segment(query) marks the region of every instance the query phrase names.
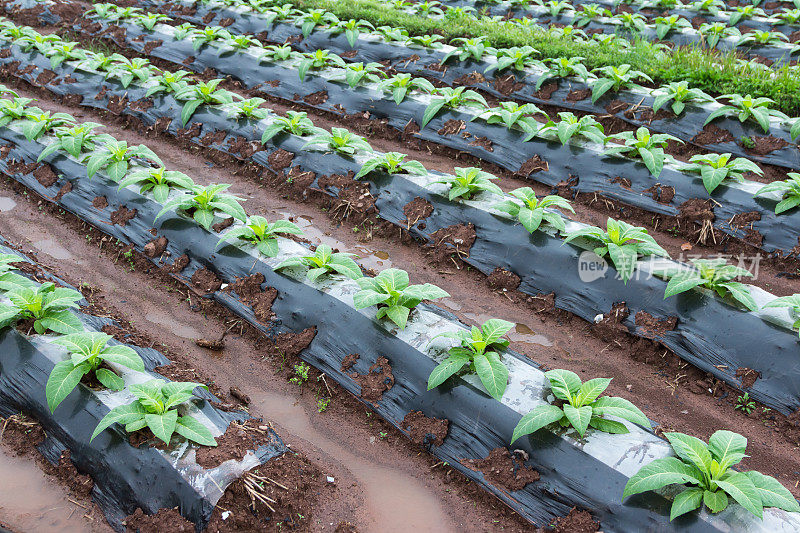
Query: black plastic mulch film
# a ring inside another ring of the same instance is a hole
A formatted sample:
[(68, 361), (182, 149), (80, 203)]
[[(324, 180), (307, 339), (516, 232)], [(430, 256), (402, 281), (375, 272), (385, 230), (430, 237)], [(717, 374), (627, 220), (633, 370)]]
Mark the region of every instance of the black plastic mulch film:
[[(379, 62), (388, 60), (397, 71), (435, 79), (451, 86), (459, 85), (478, 88), (502, 100), (511, 98), (519, 101), (551, 105), (598, 115), (611, 114), (632, 125), (648, 127), (651, 131), (671, 134), (683, 140), (693, 139), (701, 130), (710, 111), (689, 102), (680, 117), (653, 118), (648, 111), (652, 106), (655, 97), (627, 91), (609, 92), (593, 104), (590, 98), (574, 101), (567, 98), (570, 92), (588, 89), (587, 84), (574, 80), (558, 80), (558, 89), (547, 98), (541, 98), (535, 88), (535, 77), (511, 70), (484, 74), (491, 63), (452, 59), (447, 62), (445, 71), (438, 67), (445, 54), (434, 49), (419, 47), (407, 47), (378, 40), (358, 40), (352, 48), (343, 34), (332, 36), (325, 28), (316, 27), (308, 37), (303, 38), (300, 27), (279, 20), (268, 26), (259, 14), (237, 11), (229, 8), (209, 7), (199, 3), (194, 4), (195, 11), (178, 2), (170, 4), (155, 0), (142, 0), (138, 4), (160, 9), (174, 18), (200, 25), (220, 24), (224, 19), (226, 29), (232, 33), (251, 33), (276, 44), (290, 43), (294, 48), (304, 52), (326, 49), (340, 55), (349, 51), (347, 60), (354, 62)], [(786, 141), (788, 145), (764, 155), (748, 151), (734, 141), (709, 145), (698, 145), (717, 152), (727, 152), (756, 161), (791, 168), (800, 168), (800, 150), (786, 130), (771, 128), (769, 133)], [(740, 123), (735, 117), (721, 117), (712, 123), (728, 130), (736, 141), (744, 136), (752, 138), (767, 135), (755, 122)], [(513, 83), (506, 80), (500, 86), (514, 88), (499, 90), (496, 85), (509, 76), (510, 72), (514, 77)], [(609, 107), (615, 99), (624, 102), (628, 105), (620, 109)], [(477, 72), (486, 78), (479, 82), (473, 74)], [(635, 107), (638, 111), (629, 117), (627, 110)]]
[[(540, 232), (530, 235), (521, 225), (447, 199), (401, 179), (373, 179), (370, 185), (380, 217), (405, 229), (408, 225), (402, 207), (419, 195), (434, 205), (434, 214), (426, 219), (424, 230), (417, 224), (409, 229), (416, 236), (429, 240), (435, 230), (467, 222), (475, 224), (476, 241), (465, 261), (487, 275), (499, 267), (513, 272), (521, 278), (520, 290), (531, 295), (555, 293), (555, 305), (591, 322), (598, 313), (608, 312), (616, 302), (626, 302), (631, 314), (625, 323), (632, 333), (649, 338), (647, 333), (636, 327), (635, 316), (641, 310), (658, 319), (678, 317), (676, 328), (657, 338), (661, 343), (692, 364), (737, 388), (742, 387), (735, 373), (738, 368), (751, 368), (762, 375), (748, 391), (753, 398), (787, 415), (800, 407), (800, 358), (797, 335), (763, 320), (755, 314), (740, 311), (718, 299), (696, 290), (664, 299), (665, 282), (657, 278), (631, 280), (626, 286), (613, 275), (613, 267), (605, 277), (588, 284), (579, 280), (578, 249)], [(240, 155), (229, 151), (239, 138), (258, 143), (261, 132), (244, 120), (231, 120), (221, 111), (201, 106), (190, 121), (199, 127), (199, 132), (188, 140), (200, 146), (207, 146), (240, 159)], [(58, 71), (75, 79), (73, 83), (62, 83), (59, 76), (45, 86), (56, 94), (83, 94), (82, 105), (106, 110), (109, 99), (125, 94), (131, 103), (143, 98), (145, 90), (134, 86), (124, 89), (115, 82), (103, 82), (100, 76), (77, 71), (68, 66)], [(293, 166), (313, 172), (319, 177), (322, 173), (345, 175), (361, 168), (355, 161), (335, 154), (303, 150), (304, 140), (282, 134), (270, 142), (266, 147), (281, 148), (294, 154)], [(181, 104), (172, 99), (160, 96), (153, 99), (154, 105), (145, 111), (127, 106), (121, 111), (151, 126), (163, 116), (169, 120), (168, 134), (178, 135)], [(50, 61), (35, 53), (26, 54), (15, 46), (11, 58), (0, 58), (0, 66), (15, 58), (32, 68), (21, 78), (31, 81), (38, 77), (37, 71), (50, 69)], [(271, 168), (267, 149), (251, 155), (250, 160), (267, 169)], [(210, 145), (202, 139), (219, 131), (227, 133), (225, 139)], [(100, 88), (106, 89), (101, 97), (93, 97)], [(335, 195), (339, 192), (333, 187), (325, 192)]]
[[(615, 157), (598, 156), (597, 152), (538, 138), (522, 143), (525, 133), (481, 120), (470, 122), (471, 116), (444, 108), (416, 137), (465, 152), (515, 172), (533, 157), (541, 156), (544, 167), (527, 177), (553, 187), (569, 176), (578, 176), (574, 190), (586, 193), (600, 192), (607, 197), (652, 212), (675, 216), (679, 213), (678, 205), (694, 198), (708, 197), (699, 175), (687, 174), (666, 166), (658, 179), (654, 178), (643, 164), (637, 161)], [(173, 41), (169, 35), (149, 32), (131, 24), (122, 27), (125, 34), (106, 32), (105, 37), (142, 53), (150, 41), (164, 43), (149, 51), (150, 55), (198, 72), (211, 68), (240, 80), (250, 89), (287, 100), (305, 100), (307, 106), (334, 113), (361, 114), (368, 111), (373, 118), (387, 120), (389, 125), (401, 132), (411, 120), (421, 125), (426, 105), (409, 97), (398, 105), (388, 94), (376, 100), (374, 94), (360, 87), (352, 89), (342, 81), (333, 82), (311, 71), (301, 81), (296, 69), (260, 61), (251, 55), (240, 53), (222, 53), (218, 47), (206, 46), (195, 52), (189, 40)], [(729, 222), (737, 214), (758, 212), (761, 218), (752, 224), (761, 235), (760, 247), (769, 252), (779, 250), (787, 253), (797, 246), (800, 224), (800, 209), (776, 215), (773, 201), (755, 198), (746, 190), (722, 184), (714, 193), (715, 228), (751, 243), (747, 228), (738, 228)], [(464, 122), (465, 130), (449, 135), (436, 133), (453, 120)], [(671, 187), (675, 194), (668, 205), (658, 201), (657, 187)], [(323, 102), (305, 98), (321, 92), (328, 93)], [(493, 142), (488, 149), (475, 141), (481, 137)], [(621, 177), (631, 180), (630, 188), (617, 183)], [(195, 59), (186, 66), (184, 59), (191, 56)], [(598, 157), (602, 157), (602, 165), (598, 165)]]
[[(215, 505), (206, 498), (203, 493), (180, 474), (173, 463), (154, 448), (144, 445), (137, 448), (130, 445), (124, 431), (113, 425), (90, 442), (92, 432), (109, 409), (87, 388), (80, 384), (52, 414), (45, 399), (45, 384), (54, 365), (52, 360), (22, 334), (13, 329), (7, 329), (0, 334), (0, 416), (6, 417), (22, 412), (36, 418), (47, 436), (38, 449), (52, 464), (58, 464), (62, 451), (68, 448), (71, 460), (79, 472), (90, 475), (94, 481), (92, 494), (112, 526), (121, 532), (124, 528), (122, 522), (139, 507), (149, 514), (156, 513), (159, 509), (178, 507), (183, 516), (196, 524), (198, 532), (203, 529), (212, 515)], [(217, 427), (224, 428), (232, 421), (247, 419), (246, 413), (219, 411), (207, 401), (217, 399), (202, 389), (195, 390), (202, 399), (194, 403)], [(154, 349), (128, 345), (142, 357), (147, 372), (161, 379), (154, 369), (171, 363), (164, 355)], [(286, 448), (280, 438), (270, 429), (271, 442), (260, 447), (255, 453), (261, 464), (285, 452)], [(114, 324), (113, 320), (77, 313), (83, 322), (98, 331), (106, 324)], [(20, 254), (6, 245), (0, 236), (0, 253)], [(75, 288), (57, 278), (50, 278), (59, 285)], [(12, 151), (12, 157), (23, 155)]]
[[(335, 298), (323, 294), (312, 287), (279, 274), (236, 247), (226, 246), (215, 253), (217, 238), (187, 219), (170, 212), (153, 223), (161, 206), (155, 202), (96, 175), (92, 180), (85, 179), (85, 167), (60, 155), (48, 160), (62, 180), (47, 189), (31, 174), (11, 176), (44, 197), (53, 198), (67, 179), (74, 187), (58, 201), (58, 205), (140, 251), (154, 238), (148, 229), (155, 227), (159, 236), (167, 237), (169, 255), (176, 258), (186, 253), (191, 262), (182, 272), (185, 281), (200, 267), (212, 270), (225, 282), (260, 273), (265, 277), (264, 287), (274, 287), (279, 294), (271, 308), (277, 318), (268, 327), (258, 321), (250, 308), (230, 292), (216, 292), (209, 295), (273, 338), (283, 332), (298, 333), (310, 327), (316, 328), (315, 338), (299, 356), (331, 377), (357, 397), (361, 388), (340, 368), (345, 355), (357, 352), (361, 357), (351, 370), (364, 374), (379, 357), (387, 357), (395, 379), (394, 384), (372, 408), (397, 428), (408, 412), (418, 410), (429, 416), (449, 419), (449, 432), (442, 445), (432, 449), (432, 453), (489, 490), (530, 521), (543, 526), (568, 513), (573, 506), (590, 509), (605, 531), (658, 531), (677, 526), (686, 531), (715, 531), (715, 527), (693, 515), (669, 524), (669, 501), (651, 492), (631, 497), (623, 505), (621, 495), (628, 478), (588, 455), (567, 440), (546, 431), (518, 440), (513, 447), (526, 451), (531, 459), (525, 463), (540, 472), (541, 479), (512, 494), (486, 482), (482, 473), (470, 470), (459, 461), (486, 457), (493, 448), (504, 447), (521, 415), (461, 379), (427, 392), (425, 383), (436, 362), (378, 326), (369, 318)], [(14, 143), (10, 156), (0, 163), (2, 171), (8, 174), (7, 163), (13, 159), (35, 162), (41, 147), (6, 129), (0, 133), (5, 142)], [(136, 216), (123, 227), (109, 224), (109, 213), (121, 206), (137, 210)], [(104, 195), (109, 205), (103, 212), (93, 208), (92, 199)], [(451, 316), (433, 306), (424, 306), (431, 311)]]

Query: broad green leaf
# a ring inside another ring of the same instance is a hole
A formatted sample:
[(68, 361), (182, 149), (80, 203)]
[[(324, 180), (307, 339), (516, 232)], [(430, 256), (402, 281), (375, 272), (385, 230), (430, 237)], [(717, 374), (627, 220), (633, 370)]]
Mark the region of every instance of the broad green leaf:
[(520, 421), (515, 428), (511, 440), (512, 443), (522, 436), (533, 433), (550, 424), (557, 422), (564, 416), (564, 412), (558, 407), (550, 404), (546, 404), (537, 407), (522, 417)]
[(707, 446), (702, 440), (692, 436), (676, 432), (664, 433), (664, 435), (669, 441), (674, 451), (679, 457), (685, 461), (693, 464), (703, 471), (708, 472), (711, 466), (712, 458)]
[(498, 341), (504, 335), (514, 327), (514, 323), (499, 319), (489, 319), (480, 327), (484, 335), (484, 340), (488, 346)]
[(640, 493), (661, 488), (668, 485), (688, 483), (698, 484), (702, 481), (696, 477), (697, 470), (675, 457), (667, 457), (654, 460), (640, 469), (627, 483), (624, 490), (623, 498)]
[(580, 406), (584, 405), (588, 405), (594, 402), (607, 388), (611, 382), (611, 378), (596, 378), (589, 380), (582, 384), (577, 397), (577, 402)]
[(174, 432), (178, 414), (177, 410), (170, 410), (161, 415), (147, 413), (145, 417), (147, 424), (155, 436), (167, 444), (169, 444), (171, 437)]
[(95, 429), (90, 439), (90, 442), (105, 429), (114, 423), (118, 423), (126, 425), (140, 419), (143, 419), (146, 413), (145, 409), (136, 402), (120, 406), (114, 408), (106, 414)]
[(567, 401), (571, 401), (573, 396), (577, 395), (581, 386), (581, 381), (577, 374), (568, 370), (560, 369), (556, 369), (551, 371), (546, 372), (545, 375), (550, 382), (552, 391), (557, 398)]
[(404, 329), (406, 325), (410, 311), (410, 309), (404, 306), (400, 305), (396, 305), (385, 308), (385, 313), (388, 318), (398, 326), (402, 329)]
[(74, 314), (67, 310), (64, 310), (53, 313), (49, 313), (39, 321), (44, 328), (51, 330), (57, 333), (66, 334), (78, 332), (83, 330), (83, 326), (79, 319)]
[(129, 347), (121, 345), (115, 345), (111, 346), (107, 346), (101, 354), (101, 357), (108, 362), (114, 363), (142, 372), (145, 370), (143, 361), (136, 351)]
[(743, 436), (734, 432), (723, 430), (718, 430), (709, 438), (708, 449), (716, 460), (726, 469), (738, 463), (745, 457), (745, 452), (747, 444), (747, 439)]
[(499, 401), (502, 397), (508, 382), (508, 370), (502, 362), (497, 354), (493, 352), (485, 354), (477, 354), (474, 358), (474, 365), (479, 378), (491, 396)]
[(726, 508), (728, 504), (728, 498), (726, 494), (723, 490), (718, 490), (713, 492), (706, 490), (703, 493), (703, 500), (706, 506), (710, 509), (712, 513), (716, 513), (720, 512)]
[(670, 521), (674, 520), (675, 518), (698, 508), (703, 503), (703, 489), (696, 487), (692, 487), (683, 491), (676, 496), (671, 507), (670, 514)]
[(628, 428), (622, 423), (617, 421), (601, 418), (596, 416), (592, 416), (589, 423), (590, 426), (601, 431), (614, 434), (620, 434), (629, 433)]
[(61, 361), (56, 363), (48, 378), (45, 389), (45, 393), (48, 405), (51, 411), (54, 412), (56, 408), (70, 393), (78, 384), (85, 373), (89, 371), (90, 367), (84, 364), (76, 366), (70, 361)]
[(124, 381), (116, 373), (104, 368), (100, 368), (95, 371), (95, 375), (99, 382), (107, 388), (111, 390), (118, 391), (124, 389)]
[(751, 480), (745, 473), (737, 472), (723, 479), (714, 480), (718, 486), (723, 490), (743, 507), (761, 519), (763, 514), (763, 507), (760, 494)]
[(800, 512), (800, 506), (789, 490), (773, 477), (762, 474), (756, 471), (750, 471), (745, 473), (755, 487), (760, 496), (763, 507), (776, 507), (791, 512)]
[(430, 390), (444, 383), (448, 378), (454, 374), (470, 361), (470, 356), (468, 352), (457, 352), (451, 355), (441, 363), (434, 368), (429, 377), (427, 389)]
[(570, 404), (565, 404), (563, 407), (564, 413), (570, 423), (578, 432), (583, 437), (589, 425), (589, 423), (592, 417), (592, 406), (583, 406), (578, 408), (574, 407)]
[(672, 276), (667, 285), (664, 296), (665, 299), (671, 296), (682, 293), (704, 284), (705, 280), (696, 272), (692, 271), (688, 271), (684, 272), (679, 272)]
[(594, 415), (608, 415), (618, 417), (640, 425), (646, 428), (650, 428), (650, 422), (644, 413), (629, 400), (619, 397), (602, 396), (592, 406)]
[(174, 431), (181, 435), (185, 438), (205, 446), (217, 446), (217, 443), (209, 429), (200, 422), (194, 418), (189, 416), (182, 416), (177, 419)]

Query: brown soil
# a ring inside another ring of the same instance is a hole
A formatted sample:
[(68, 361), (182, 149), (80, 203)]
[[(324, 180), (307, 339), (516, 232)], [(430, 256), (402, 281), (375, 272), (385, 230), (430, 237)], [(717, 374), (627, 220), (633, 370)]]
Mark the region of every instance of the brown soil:
[(600, 530), (600, 524), (592, 519), (591, 514), (587, 511), (583, 510), (579, 511), (574, 507), (567, 516), (556, 519), (555, 524), (554, 533), (593, 533)]
[(151, 515), (147, 515), (139, 508), (131, 515), (126, 518), (125, 523), (127, 530), (134, 531), (140, 533), (161, 533), (166, 531), (180, 533), (192, 533), (195, 528), (194, 524), (182, 517), (177, 507), (172, 509), (161, 509), (155, 514)]
[(521, 278), (512, 272), (498, 268), (496, 268), (487, 278), (487, 283), (492, 290), (501, 291), (513, 291), (517, 289), (521, 282)]
[(510, 492), (522, 490), (527, 485), (540, 479), (539, 473), (526, 465), (516, 456), (512, 456), (507, 448), (501, 447), (492, 450), (487, 457), (481, 460), (462, 460), (461, 463), (468, 468), (482, 472), (487, 481)]
[(701, 131), (693, 138), (692, 137), (691, 142), (701, 145), (705, 145), (716, 144), (726, 142), (733, 142), (734, 138), (730, 131), (719, 127), (712, 123), (710, 123), (705, 125)]
[(144, 246), (144, 255), (150, 258), (155, 258), (161, 256), (164, 252), (168, 244), (168, 240), (162, 236), (151, 241)]
[(515, 177), (525, 178), (539, 171), (545, 171), (549, 169), (549, 165), (540, 155), (535, 155), (522, 164), (519, 170), (515, 173)]
[(468, 257), (470, 248), (474, 243), (476, 236), (474, 226), (472, 223), (449, 226), (441, 229), (431, 234), (432, 243), (428, 245), (430, 250), (429, 254), (434, 261), (439, 263), (448, 262), (450, 257), (454, 255), (458, 257)]
[(224, 462), (230, 459), (238, 460), (244, 457), (248, 451), (254, 451), (263, 445), (269, 444), (273, 440), (268, 431), (268, 426), (264, 426), (262, 421), (254, 419), (249, 419), (242, 423), (232, 422), (224, 434), (216, 438), (218, 446), (214, 447), (199, 447), (196, 452), (196, 460), (199, 465), (207, 469), (215, 468)]
[(362, 375), (354, 372), (349, 376), (361, 386), (361, 398), (371, 402), (377, 402), (382, 399), (383, 393), (391, 389), (394, 384), (394, 378), (391, 367), (388, 361), (385, 357), (379, 357), (375, 363), (370, 366), (367, 374)]
[(746, 367), (741, 367), (736, 370), (736, 377), (740, 378), (741, 382), (741, 386), (744, 388), (751, 388), (756, 381), (760, 377), (760, 373), (754, 370)]
[(33, 175), (37, 180), (41, 184), (46, 187), (49, 187), (55, 184), (58, 178), (49, 165), (45, 163), (40, 163), (36, 169), (33, 173)]
[(265, 281), (263, 273), (258, 273), (245, 278), (238, 278), (235, 282), (225, 289), (233, 291), (241, 298), (244, 303), (251, 305), (256, 318), (263, 323), (267, 323), (274, 318), (274, 314), (271, 309), (273, 303), (277, 295), (277, 290), (271, 287), (262, 291), (261, 286)]
[(648, 338), (652, 338), (663, 335), (667, 332), (675, 329), (678, 320), (676, 316), (672, 316), (662, 319), (658, 319), (644, 311), (639, 311), (635, 317), (635, 321), (640, 333)]
[(193, 287), (204, 293), (214, 292), (220, 289), (222, 282), (214, 273), (209, 270), (204, 268), (200, 268), (195, 271), (191, 278), (191, 280)]
[(420, 197), (416, 197), (416, 198), (404, 206), (403, 211), (406, 217), (406, 222), (408, 228), (431, 215), (433, 212), (433, 206), (426, 200)]
[(108, 207), (108, 203), (107, 199), (103, 196), (98, 196), (93, 199), (92, 204), (96, 209), (102, 210)]
[(135, 217), (137, 213), (137, 209), (129, 209), (124, 206), (120, 206), (117, 210), (111, 213), (110, 219), (113, 224), (122, 226), (126, 226), (127, 222), (131, 220)]
[(540, 89), (535, 93), (533, 97), (545, 100), (549, 100), (552, 96), (553, 93), (557, 91), (558, 87), (557, 81), (551, 80), (544, 83)]
[(466, 128), (466, 124), (465, 121), (461, 120), (450, 119), (444, 123), (443, 127), (436, 132), (440, 135), (451, 135), (456, 134), (460, 132)]
[(581, 90), (574, 90), (568, 93), (565, 99), (569, 102), (575, 102), (580, 101), (586, 99), (590, 97), (592, 93), (591, 89), (583, 89)]
[(435, 445), (438, 446), (442, 445), (449, 429), (449, 421), (446, 419), (440, 419), (425, 416), (421, 411), (412, 411), (405, 416), (401, 424), (401, 428), (407, 431), (412, 442), (425, 446)]
[(521, 82), (517, 82), (515, 76), (511, 74), (507, 74), (509, 75), (497, 77), (494, 83), (494, 88), (504, 96), (509, 96), (525, 87), (525, 84)]
[(751, 138), (755, 145), (753, 148), (747, 148), (746, 152), (750, 154), (763, 155), (771, 153), (772, 151), (779, 150), (787, 146), (791, 146), (791, 144), (783, 139), (771, 135), (769, 136), (752, 136)]

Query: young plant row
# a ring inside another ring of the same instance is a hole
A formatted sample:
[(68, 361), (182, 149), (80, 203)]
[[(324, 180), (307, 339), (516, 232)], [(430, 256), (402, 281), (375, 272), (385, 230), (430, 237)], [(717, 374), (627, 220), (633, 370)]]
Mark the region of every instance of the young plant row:
[[(145, 373), (144, 363), (135, 350), (122, 344), (108, 344), (112, 337), (103, 332), (87, 331), (81, 321), (71, 310), (78, 308), (83, 295), (74, 289), (56, 286), (53, 282), (39, 284), (19, 274), (13, 264), (24, 261), (19, 257), (9, 254), (0, 254), (0, 331), (25, 325), (40, 335), (49, 335), (48, 342), (66, 349), (67, 358), (55, 364), (48, 378), (44, 392), (49, 407), (52, 413), (81, 382), (94, 378), (105, 390), (118, 391), (125, 389), (125, 382), (120, 374), (126, 371)], [(148, 427), (158, 439), (169, 445), (174, 433), (200, 445), (216, 446), (216, 441), (208, 428), (189, 414), (179, 414), (183, 404), (195, 398), (194, 390), (205, 385), (188, 382), (170, 382), (158, 379), (152, 379), (143, 383), (129, 385), (128, 390), (135, 398), (129, 403), (113, 408), (99, 423), (92, 436), (92, 440), (114, 422), (121, 423), (129, 434)], [(40, 110), (31, 107), (28, 115), (43, 114)], [(65, 115), (55, 120), (67, 120)]]
[[(727, 508), (727, 494), (747, 510), (761, 518), (763, 507), (777, 507), (790, 511), (800, 511), (790, 493), (775, 479), (756, 472), (739, 473), (729, 468), (743, 459), (746, 440), (738, 434), (719, 432), (712, 436), (707, 447), (708, 460), (699, 465), (685, 453), (685, 446), (697, 447), (697, 438), (677, 433), (666, 435), (678, 458), (659, 459), (647, 465), (627, 483), (624, 496), (656, 489), (673, 482), (699, 486), (685, 490), (693, 494), (700, 489), (705, 498), (689, 504), (680, 495), (673, 504), (671, 519), (700, 507), (703, 503), (714, 513)], [(512, 441), (551, 425), (570, 426), (583, 438), (589, 428), (606, 433), (628, 433), (628, 428), (613, 418), (620, 418), (649, 427), (649, 421), (639, 409), (623, 398), (602, 396), (611, 379), (595, 379), (582, 383), (575, 373), (564, 370), (555, 370), (547, 373), (553, 400), (523, 416), (515, 429)], [(306, 269), (306, 277), (314, 282), (331, 275), (355, 279), (361, 290), (353, 295), (353, 304), (356, 310), (377, 305), (376, 320), (387, 319), (404, 329), (412, 311), (423, 300), (444, 297), (448, 294), (431, 284), (411, 285), (408, 274), (398, 269), (386, 269), (373, 278), (362, 277), (360, 269), (348, 254), (335, 254), (322, 244), (312, 255), (291, 257), (277, 264), (276, 269), (293, 268)], [(457, 342), (450, 350), (448, 358), (432, 371), (428, 384), (429, 389), (439, 386), (462, 369), (476, 373), (492, 396), (498, 399), (503, 395), (509, 375), (498, 352), (509, 344), (503, 337), (514, 324), (494, 319), (479, 327), (443, 334)], [(230, 241), (241, 247), (253, 249), (259, 256), (274, 257), (278, 251), (277, 237), (281, 234), (301, 234), (301, 229), (286, 220), (270, 224), (255, 214), (223, 234), (219, 243)], [(215, 191), (198, 200), (197, 190), (175, 195), (172, 191), (158, 218), (167, 210), (174, 211), (204, 226), (205, 217), (197, 217), (196, 212), (205, 210), (217, 215), (240, 217), (243, 212), (237, 198), (222, 192), (227, 186), (213, 185), (205, 188), (206, 192)], [(84, 144), (78, 157), (61, 146), (60, 154), (87, 163), (98, 148), (93, 144)], [(144, 167), (134, 164), (130, 170), (132, 176), (142, 171), (160, 174), (180, 174), (162, 168)], [(113, 417), (110, 413), (94, 433), (115, 422), (130, 425), (122, 412)], [(50, 147), (59, 138), (46, 131), (33, 139)], [(102, 166), (94, 174), (124, 186), (125, 178), (113, 180)], [(730, 452), (720, 454), (717, 444), (722, 439), (730, 441)], [(146, 187), (139, 192), (155, 199), (153, 187)], [(178, 182), (189, 188), (192, 179), (183, 175)], [(672, 476), (678, 469), (684, 476), (679, 479)], [(151, 399), (155, 391), (141, 391)], [(16, 122), (5, 126), (21, 130)]]
[[(759, 155), (744, 152), (751, 147), (753, 137), (761, 132), (768, 133), (789, 142), (795, 142), (800, 134), (800, 119), (787, 117), (775, 108), (773, 100), (732, 93), (715, 98), (698, 89), (690, 88), (688, 81), (668, 83), (650, 91), (638, 84), (652, 81), (648, 75), (627, 65), (597, 68), (590, 72), (579, 57), (538, 60), (539, 53), (531, 47), (500, 49), (489, 46), (485, 38), (455, 39), (452, 48), (442, 44), (439, 36), (410, 36), (401, 28), (361, 26), (355, 21), (350, 21), (347, 37), (349, 46), (342, 47), (340, 54), (356, 46), (365, 52), (357, 57), (371, 61), (392, 59), (397, 70), (430, 76), (431, 72), (404, 59), (410, 54), (426, 48), (430, 57), (451, 68), (442, 75), (443, 81), (454, 84), (462, 83), (451, 65), (464, 65), (463, 74), (468, 74), (477, 68), (483, 69), (486, 76), (493, 76), (495, 81), (509, 73), (514, 74), (519, 82), (528, 86), (527, 90), (517, 91), (516, 98), (526, 101), (552, 103), (549, 98), (542, 100), (536, 93), (545, 82), (563, 79), (570, 82), (574, 92), (589, 86), (592, 98), (591, 106), (563, 97), (558, 106), (605, 114), (604, 106), (615, 97), (627, 102), (640, 112), (646, 109), (688, 119), (680, 122), (643, 116), (639, 118), (628, 113), (616, 112), (617, 116), (635, 125), (652, 124), (661, 131), (675, 134), (684, 140), (693, 138), (705, 124), (727, 117), (738, 121), (741, 134), (735, 133), (741, 145), (732, 144), (736, 153), (774, 164), (795, 168), (799, 160), (796, 147), (792, 145), (773, 154)], [(240, 50), (245, 42), (254, 44), (252, 38), (210, 28), (208, 34), (193, 36), (197, 45), (213, 42)], [(319, 29), (331, 39), (345, 32), (332, 20), (327, 20), (324, 12), (319, 12), (317, 25), (310, 24), (300, 27), (305, 36)], [(278, 24), (268, 33), (280, 41), (292, 34), (280, 30), (295, 27), (291, 21), (277, 22), (289, 18), (288, 14), (282, 18), (264, 14), (265, 24)], [(132, 18), (144, 27), (151, 25), (141, 17), (153, 17), (162, 20), (163, 15), (121, 12), (112, 6), (107, 13), (109, 20)], [(391, 45), (388, 49), (376, 49), (374, 40), (358, 40), (359, 36), (368, 33)], [(499, 97), (508, 94), (498, 92), (490, 82), (470, 82)], [(191, 27), (180, 25), (177, 34), (189, 37)], [(307, 44), (294, 44), (312, 52)], [(322, 39), (329, 47), (335, 43)], [(684, 111), (691, 112), (688, 118)]]

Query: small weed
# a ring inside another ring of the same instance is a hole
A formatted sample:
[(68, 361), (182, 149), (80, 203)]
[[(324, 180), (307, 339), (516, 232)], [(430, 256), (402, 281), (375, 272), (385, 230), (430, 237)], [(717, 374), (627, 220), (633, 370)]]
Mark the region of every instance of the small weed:
[(379, 433), (380, 439), (384, 440), (388, 437), (388, 433), (386, 432), (381, 432)]
[(307, 364), (302, 362), (299, 364), (294, 365), (294, 371), (295, 375), (288, 381), (295, 384), (300, 388), (302, 388), (303, 384), (307, 382), (308, 378), (308, 373), (311, 367)]
[(738, 396), (737, 401), (735, 408), (737, 410), (739, 410), (749, 415), (756, 407), (755, 402), (751, 400), (748, 393), (744, 393), (744, 395)]
[(740, 142), (743, 147), (748, 149), (752, 149), (755, 147), (755, 143), (751, 137), (745, 136), (740, 137)]
[(330, 402), (330, 398), (326, 397), (322, 397), (317, 399), (317, 404), (318, 412), (321, 413), (327, 410), (328, 407)]

